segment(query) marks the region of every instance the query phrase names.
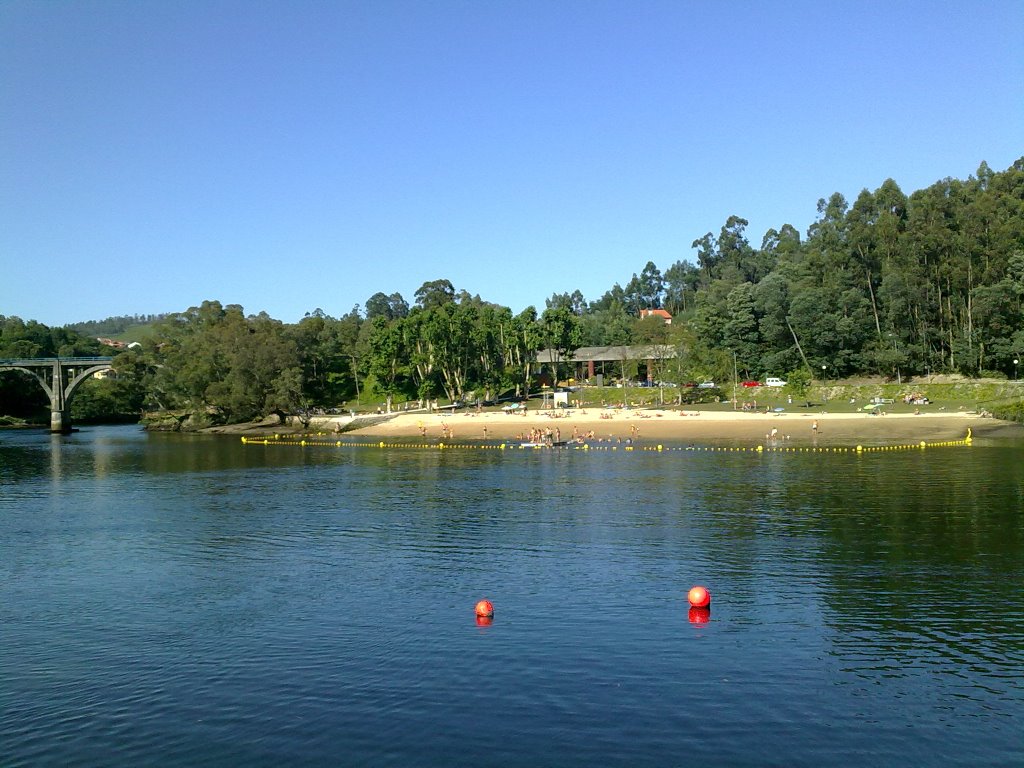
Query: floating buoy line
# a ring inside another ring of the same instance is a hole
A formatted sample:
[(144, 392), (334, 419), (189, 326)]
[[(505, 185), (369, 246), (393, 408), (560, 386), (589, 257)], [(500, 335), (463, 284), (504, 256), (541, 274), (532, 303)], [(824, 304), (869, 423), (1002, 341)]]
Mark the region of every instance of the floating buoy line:
[(969, 428), (965, 437), (958, 440), (909, 443), (877, 446), (786, 446), (774, 445), (738, 446), (705, 446), (693, 445), (679, 446), (596, 443), (571, 443), (559, 446), (523, 445), (508, 441), (497, 443), (393, 442), (380, 441), (365, 442), (333, 440), (327, 434), (287, 435), (276, 434), (265, 438), (240, 437), (242, 444), (249, 446), (330, 447), (341, 448), (369, 448), (381, 450), (468, 450), (513, 451), (564, 450), (570, 451), (639, 452), (673, 453), (686, 452), (745, 453), (807, 453), (858, 454), (971, 446), (973, 441)]

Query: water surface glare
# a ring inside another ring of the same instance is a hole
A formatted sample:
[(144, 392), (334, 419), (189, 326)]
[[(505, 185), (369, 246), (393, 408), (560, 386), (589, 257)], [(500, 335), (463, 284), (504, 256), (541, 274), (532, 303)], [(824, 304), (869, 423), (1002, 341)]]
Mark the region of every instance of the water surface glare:
[[(0, 432), (0, 765), (228, 765), (519, 766), (814, 765), (1024, 765), (1024, 442), (1013, 440), (956, 448), (863, 455), (542, 451), (407, 450), (243, 445), (229, 438), (152, 435), (120, 427), (88, 429), (65, 438), (30, 432)], [(714, 594), (709, 622), (691, 622), (685, 592), (699, 582)], [(484, 596), (496, 604), (493, 624), (477, 625), (472, 606)]]

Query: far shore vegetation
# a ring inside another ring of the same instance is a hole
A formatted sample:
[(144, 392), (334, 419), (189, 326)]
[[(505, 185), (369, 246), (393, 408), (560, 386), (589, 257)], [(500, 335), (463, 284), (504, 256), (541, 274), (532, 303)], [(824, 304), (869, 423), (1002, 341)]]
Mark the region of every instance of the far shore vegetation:
[[(0, 359), (114, 355), (114, 376), (87, 382), (71, 402), (74, 422), (136, 420), (145, 412), (188, 414), (182, 423), (238, 423), (276, 415), (401, 409), (420, 404), (480, 403), (483, 408), (543, 394), (543, 384), (584, 384), (590, 371), (572, 358), (580, 347), (651, 345), (668, 352), (653, 359), (607, 361), (599, 368), (605, 387), (582, 387), (572, 395), (585, 406), (687, 404), (733, 408), (756, 399), (760, 408), (826, 402), (831, 410), (862, 407), (872, 396), (894, 400), (893, 408), (916, 406), (903, 400), (927, 398), (929, 408), (985, 410), (1001, 418), (1024, 419), (1018, 379), (1024, 367), (1024, 157), (1000, 173), (983, 164), (968, 180), (944, 179), (907, 197), (891, 179), (849, 201), (837, 193), (818, 201), (816, 219), (804, 235), (788, 223), (764, 233), (759, 246), (749, 240), (744, 218), (731, 215), (720, 229), (695, 238), (696, 264), (682, 259), (662, 270), (652, 262), (590, 301), (578, 291), (552, 294), (541, 311), (531, 306), (517, 313), (440, 279), (423, 283), (409, 302), (399, 293), (374, 292), (364, 303), (336, 316), (317, 307), (294, 325), (211, 299), (179, 313), (111, 318), (57, 328), (0, 314)], [(41, 387), (24, 373), (0, 371), (0, 424), (47, 423), (49, 406)], [(742, 387), (769, 377), (785, 378), (786, 387)], [(544, 365), (536, 364), (538, 350), (551, 350)]]

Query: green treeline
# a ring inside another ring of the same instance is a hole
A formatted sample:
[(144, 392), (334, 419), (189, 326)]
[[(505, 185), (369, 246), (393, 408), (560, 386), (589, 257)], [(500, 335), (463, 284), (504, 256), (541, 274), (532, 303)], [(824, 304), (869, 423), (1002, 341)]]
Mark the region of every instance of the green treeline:
[[(1024, 351), (1024, 157), (1001, 173), (984, 164), (965, 181), (946, 178), (907, 197), (891, 179), (850, 203), (838, 193), (817, 202), (817, 217), (804, 236), (789, 224), (767, 231), (756, 248), (749, 240), (744, 219), (732, 215), (720, 229), (695, 239), (696, 263), (680, 260), (663, 271), (651, 262), (592, 302), (578, 291), (550, 296), (542, 313), (531, 307), (519, 313), (457, 289), (445, 278), (426, 283), (416, 291), (411, 306), (399, 293), (377, 293), (339, 318), (317, 309), (295, 324), (285, 324), (266, 315), (246, 316), (241, 306), (208, 301), (185, 312), (157, 317), (138, 349), (115, 356), (116, 381), (97, 382), (82, 395), (82, 407), (121, 412), (150, 408), (211, 412), (216, 420), (241, 421), (278, 411), (297, 412), (336, 406), (369, 393), (380, 399), (493, 399), (505, 393), (528, 394), (537, 350), (553, 349), (553, 375), (574, 375), (570, 351), (583, 345), (671, 344), (678, 356), (648, 375), (667, 381), (733, 380), (734, 370), (742, 378), (814, 374), (837, 378), (858, 375), (902, 376), (941, 373), (1007, 377)], [(98, 345), (73, 331), (0, 316), (0, 358), (99, 353)], [(19, 413), (39, 407), (39, 397), (19, 374), (0, 374), (0, 412)], [(640, 309), (665, 308), (675, 317), (671, 326), (654, 316), (639, 320)], [(637, 376), (637, 362), (622, 360), (613, 373), (626, 379)], [(116, 319), (77, 326), (86, 331), (132, 325)]]
[(166, 316), (162, 314), (139, 315), (131, 315), (110, 317), (99, 321), (94, 320), (75, 323), (64, 327), (69, 330), (74, 331), (83, 336), (96, 337), (110, 337), (123, 335), (133, 328), (153, 323)]

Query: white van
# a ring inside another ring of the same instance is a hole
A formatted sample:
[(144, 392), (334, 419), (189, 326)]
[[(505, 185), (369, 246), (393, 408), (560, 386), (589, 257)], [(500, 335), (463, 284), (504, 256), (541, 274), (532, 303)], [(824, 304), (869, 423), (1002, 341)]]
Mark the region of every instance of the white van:
[(780, 387), (785, 386), (787, 382), (780, 378), (772, 377), (768, 377), (765, 381), (765, 386), (772, 387)]

